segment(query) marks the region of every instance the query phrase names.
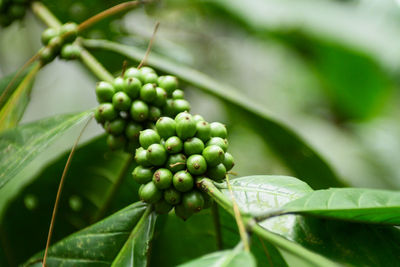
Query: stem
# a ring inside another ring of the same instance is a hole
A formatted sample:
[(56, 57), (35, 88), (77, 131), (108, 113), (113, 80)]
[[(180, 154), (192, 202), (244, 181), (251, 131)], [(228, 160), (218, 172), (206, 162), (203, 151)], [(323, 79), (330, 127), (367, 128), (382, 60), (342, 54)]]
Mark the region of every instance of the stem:
[(222, 236), (221, 229), (220, 218), (219, 213), (218, 206), (215, 202), (213, 203), (212, 204), (211, 209), (213, 221), (214, 226), (216, 235), (216, 245), (218, 250), (222, 250), (223, 248)]
[(52, 13), (45, 5), (40, 2), (35, 2), (37, 1), (33, 2), (31, 6), (33, 13), (37, 16), (48, 26), (53, 28), (57, 28), (61, 26), (61, 23)]
[(232, 204), (229, 200), (222, 192), (217, 189), (211, 180), (207, 178), (204, 178), (197, 181), (197, 187), (201, 189), (201, 190), (209, 195), (222, 207), (232, 215), (234, 216), (234, 212), (233, 209)]

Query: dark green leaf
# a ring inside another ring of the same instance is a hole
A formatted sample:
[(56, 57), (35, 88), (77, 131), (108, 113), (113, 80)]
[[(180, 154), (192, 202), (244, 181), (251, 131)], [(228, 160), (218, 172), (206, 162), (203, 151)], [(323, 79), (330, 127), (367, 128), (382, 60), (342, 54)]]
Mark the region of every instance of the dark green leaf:
[[(118, 254), (131, 234), (134, 230), (139, 221), (147, 219), (143, 217), (147, 206), (143, 202), (138, 202), (131, 205), (109, 217), (62, 240), (50, 247), (47, 262), (48, 266), (109, 266)], [(41, 266), (41, 262), (36, 262), (44, 256), (42, 252), (28, 261), (24, 266)]]
[[(177, 76), (182, 80), (199, 88), (210, 94), (214, 95), (237, 108), (245, 114), (254, 127), (275, 151), (285, 163), (296, 175), (316, 189), (325, 188), (335, 186), (343, 186), (343, 182), (338, 178), (327, 163), (307, 144), (291, 130), (284, 125), (276, 118), (272, 117), (270, 113), (263, 107), (256, 104), (233, 88), (219, 83), (208, 76), (195, 70), (176, 63), (153, 53), (148, 58), (148, 64), (160, 70)], [(90, 48), (100, 48), (105, 49), (122, 54), (133, 60), (139, 61), (142, 59), (145, 52), (137, 48), (102, 40), (87, 40), (83, 43)]]
[(19, 173), (30, 162), (41, 152), (57, 138), (61, 136), (62, 134), (75, 125), (91, 116), (92, 111), (86, 111), (81, 113), (70, 115), (60, 115), (23, 125), (13, 129), (5, 131), (0, 134), (0, 189), (9, 181)]
[(400, 192), (381, 190), (354, 188), (333, 188), (335, 189), (320, 190), (309, 193), (303, 197), (288, 203), (283, 207), (284, 213), (292, 213), (308, 215), (312, 215), (330, 218), (369, 223), (396, 224), (400, 224)]

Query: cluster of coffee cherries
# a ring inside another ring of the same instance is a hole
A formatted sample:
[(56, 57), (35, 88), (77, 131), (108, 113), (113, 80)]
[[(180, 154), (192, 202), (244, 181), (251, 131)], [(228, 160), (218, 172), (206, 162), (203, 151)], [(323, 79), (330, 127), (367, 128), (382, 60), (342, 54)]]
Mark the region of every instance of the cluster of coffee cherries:
[(74, 43), (75, 40), (78, 34), (78, 25), (73, 22), (69, 22), (64, 24), (58, 28), (49, 28), (42, 32), (41, 40), (44, 46), (39, 53), (42, 64), (46, 64), (52, 61), (59, 55), (63, 59), (69, 60), (71, 59), (75, 59), (80, 57), (81, 50), (80, 46)]
[(155, 129), (147, 129), (140, 132), (139, 139), (141, 147), (136, 150), (135, 159), (138, 165), (132, 173), (134, 180), (140, 184), (139, 197), (147, 203), (154, 204), (156, 212), (161, 214), (167, 213), (174, 208), (176, 215), (185, 220), (198, 211), (209, 207), (211, 199), (205, 194), (196, 188), (196, 180), (206, 177), (218, 181), (223, 180), (235, 164), (232, 155), (228, 153), (227, 128), (219, 122), (208, 123), (199, 115), (192, 116), (189, 112), (181, 112), (173, 119), (169, 117), (162, 117), (156, 121)]
[(30, 2), (30, 0), (0, 0), (0, 26), (5, 27), (9, 26), (13, 21), (21, 19), (25, 16), (26, 10), (29, 6)]
[(145, 129), (154, 127), (155, 122), (162, 116), (174, 116), (181, 112), (190, 110), (190, 104), (184, 99), (184, 94), (182, 90), (178, 89), (178, 82), (175, 76), (158, 76), (156, 72), (150, 67), (143, 67), (139, 69), (133, 67), (127, 69), (122, 76), (116, 77), (113, 82), (102, 81), (97, 84), (96, 89), (97, 100), (100, 104), (95, 111), (95, 117), (98, 122), (102, 124), (105, 130), (108, 134), (107, 139), (108, 146), (113, 150), (122, 149), (134, 153), (135, 149), (139, 146), (139, 133)]

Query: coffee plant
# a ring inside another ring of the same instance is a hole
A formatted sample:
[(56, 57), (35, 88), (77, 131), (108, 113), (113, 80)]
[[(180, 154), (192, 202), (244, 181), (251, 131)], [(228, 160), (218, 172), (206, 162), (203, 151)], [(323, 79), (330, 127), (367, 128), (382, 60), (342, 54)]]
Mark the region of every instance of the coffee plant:
[[(375, 3), (380, 22), (372, 15), (370, 6), (361, 1), (241, 1), (237, 0), (199, 1), (56, 1), (0, 0), (0, 266), (350, 266), (400, 266), (400, 214), (399, 141), (398, 116), (397, 65), (400, 60), (396, 35), (395, 3)], [(393, 32), (381, 30), (383, 24)], [(379, 41), (371, 42), (370, 35)]]

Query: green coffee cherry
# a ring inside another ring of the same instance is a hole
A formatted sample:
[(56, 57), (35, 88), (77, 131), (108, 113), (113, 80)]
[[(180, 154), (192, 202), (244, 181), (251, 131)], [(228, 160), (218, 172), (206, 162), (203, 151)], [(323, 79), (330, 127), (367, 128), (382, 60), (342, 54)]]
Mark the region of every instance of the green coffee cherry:
[(97, 83), (95, 91), (96, 91), (96, 96), (103, 101), (110, 102), (111, 102), (115, 91), (113, 87), (110, 83), (102, 81)]
[(206, 143), (206, 147), (207, 146), (215, 145), (220, 147), (226, 152), (228, 148), (228, 143), (227, 139), (223, 139), (220, 137), (213, 137)]
[(177, 216), (184, 220), (185, 221), (193, 215), (193, 211), (186, 209), (183, 204), (180, 204), (174, 207), (174, 208), (176, 216)]
[(203, 150), (202, 154), (206, 161), (208, 166), (212, 167), (217, 165), (223, 162), (224, 158), (224, 152), (221, 147), (214, 145), (210, 145), (212, 146), (208, 146)]
[(78, 34), (78, 26), (77, 24), (72, 22), (70, 22), (63, 24), (60, 28), (60, 35), (65, 41), (65, 42), (69, 43), (73, 42), (76, 38)]
[(181, 99), (176, 99), (175, 98), (173, 107), (175, 114), (185, 111), (190, 111), (191, 107), (189, 102), (187, 100)]
[(176, 122), (180, 121), (180, 120), (185, 118), (186, 119), (187, 117), (191, 119), (193, 119), (192, 115), (186, 111), (184, 111), (179, 113), (175, 116), (175, 120)]
[(100, 117), (104, 119), (105, 120), (112, 120), (117, 117), (118, 114), (117, 113), (114, 108), (112, 104), (108, 103), (103, 103), (98, 106), (98, 111), (100, 115)]
[(159, 119), (161, 115), (161, 111), (158, 107), (152, 106), (151, 106), (149, 110), (149, 115), (148, 119), (155, 122)]
[(156, 123), (156, 127), (157, 131), (162, 138), (166, 139), (170, 137), (175, 135), (176, 123), (174, 120), (168, 117), (160, 117)]
[(200, 192), (196, 190), (193, 190), (189, 192), (183, 194), (182, 201), (182, 203), (186, 209), (191, 211), (194, 212), (198, 212), (202, 210), (204, 206), (204, 200), (203, 196)]
[(124, 132), (126, 124), (126, 122), (124, 119), (120, 119), (120, 118), (109, 122), (105, 128), (105, 130), (109, 133), (114, 135), (118, 135)]
[(172, 99), (167, 99), (163, 108), (163, 114), (166, 116), (170, 117), (174, 117), (176, 114), (174, 110), (174, 100)]
[(155, 203), (161, 199), (162, 197), (162, 191), (159, 190), (152, 181), (145, 184), (145, 185), (140, 192), (139, 198), (146, 202), (150, 204)]
[(173, 91), (172, 96), (173, 99), (184, 99), (184, 94), (183, 90), (177, 89)]
[(196, 133), (196, 137), (200, 139), (204, 142), (206, 142), (210, 139), (211, 133), (211, 129), (209, 124), (205, 121), (198, 121), (196, 125), (197, 132)]
[(150, 83), (155, 84), (157, 83), (158, 75), (154, 73), (147, 73), (143, 75), (143, 82), (146, 83)]
[(120, 91), (116, 93), (115, 93), (113, 97), (112, 98), (112, 102), (115, 109), (123, 111), (129, 110), (131, 106), (131, 100), (127, 94), (124, 92)]
[(151, 129), (147, 129), (142, 131), (141, 130), (139, 137), (139, 141), (141, 146), (146, 149), (151, 145), (154, 144), (159, 144), (161, 139), (158, 133), (155, 131)]
[(146, 67), (141, 67), (139, 70), (139, 78), (144, 84), (145, 80), (146, 75), (151, 73), (155, 74), (155, 73), (154, 69), (144, 66)]
[(206, 161), (203, 156), (199, 155), (192, 155), (187, 159), (187, 163), (186, 163), (188, 171), (192, 174), (195, 175), (199, 175), (204, 174), (207, 170), (207, 165)]
[(163, 168), (159, 169), (154, 173), (152, 180), (157, 187), (157, 188), (161, 189), (165, 189), (169, 188), (172, 184), (172, 181), (173, 175), (171, 171), (167, 169)]
[(183, 144), (181, 140), (177, 137), (175, 136), (171, 136), (173, 137), (168, 138), (165, 142), (164, 146), (167, 151), (169, 154), (173, 154), (181, 152), (183, 148)]
[(135, 161), (140, 165), (144, 167), (150, 167), (153, 165), (148, 161), (147, 156), (147, 149), (146, 151), (143, 147), (139, 147), (141, 148), (136, 149), (135, 154)]
[(212, 167), (209, 167), (207, 171), (207, 175), (212, 179), (218, 181), (224, 179), (226, 175), (226, 169), (224, 165), (224, 164), (221, 163), (216, 166)]
[(126, 79), (126, 86), (123, 88), (125, 89), (124, 91), (131, 99), (135, 99), (139, 97), (141, 87), (142, 85), (139, 79), (133, 77), (129, 77), (131, 78)]
[(46, 46), (52, 38), (57, 37), (59, 33), (58, 29), (52, 28), (48, 28), (42, 32), (41, 38), (42, 44)]
[(166, 202), (172, 205), (176, 205), (180, 203), (181, 199), (181, 193), (175, 189), (171, 187), (171, 188), (166, 189), (164, 192), (164, 198)]
[(147, 158), (150, 163), (156, 166), (161, 166), (166, 162), (167, 158), (167, 153), (163, 145), (159, 144), (151, 144), (147, 149)]
[(60, 57), (67, 60), (77, 59), (80, 58), (81, 53), (81, 49), (80, 46), (73, 44), (64, 44), (66, 45), (62, 46), (61, 52)]
[(226, 152), (225, 154), (223, 163), (226, 169), (226, 171), (230, 171), (233, 168), (234, 164), (234, 159), (232, 155), (230, 153)]
[(205, 122), (204, 118), (200, 115), (198, 114), (194, 115), (193, 116), (194, 121), (195, 119), (196, 124), (199, 122)]
[(137, 100), (133, 101), (130, 112), (132, 119), (139, 122), (144, 121), (148, 118), (149, 113), (149, 109), (148, 105), (144, 102), (140, 100)]
[(178, 136), (179, 137), (183, 140), (185, 140), (192, 137), (196, 134), (197, 129), (196, 128), (196, 124), (192, 117), (190, 116), (184, 116), (183, 118), (178, 120), (176, 126), (176, 132)]
[(178, 153), (179, 154), (174, 154), (170, 155), (167, 161), (167, 165), (166, 163), (167, 168), (173, 172), (174, 173), (185, 169), (186, 167), (186, 157), (184, 154)]
[(60, 36), (56, 36), (52, 38), (51, 38), (48, 44), (48, 46), (52, 48), (52, 50), (56, 53), (58, 53), (58, 50), (59, 52), (63, 44), (63, 40)]
[(133, 140), (137, 140), (139, 137), (140, 131), (144, 130), (143, 129), (142, 125), (139, 124), (134, 122), (129, 122), (126, 126), (125, 130), (125, 134), (128, 139)]
[(128, 79), (129, 78), (135, 78), (140, 80), (140, 73), (138, 69), (133, 67), (126, 69), (125, 74), (124, 72), (124, 77)]
[(170, 211), (172, 210), (173, 206), (165, 201), (166, 200), (162, 199), (155, 203), (154, 207), (157, 214), (166, 214)]
[(96, 110), (94, 112), (94, 116), (97, 122), (100, 123), (104, 123), (105, 120), (104, 119), (101, 115), (98, 108), (96, 108)]
[(113, 83), (112, 84), (116, 92), (124, 91), (125, 92), (128, 85), (128, 81), (121, 77), (116, 77), (113, 81)]
[(211, 132), (211, 136), (216, 137), (227, 138), (227, 131), (226, 127), (222, 123), (216, 122), (212, 122), (211, 124), (210, 122)]
[(153, 172), (150, 170), (152, 169), (146, 168), (140, 165), (136, 167), (132, 173), (133, 178), (137, 183), (141, 184), (145, 184), (151, 181), (152, 180)]
[(195, 154), (201, 154), (204, 148), (204, 144), (199, 138), (193, 137), (189, 139), (187, 139), (184, 143), (184, 151), (187, 156)]
[(166, 76), (162, 76), (158, 78), (158, 83), (160, 87), (164, 89), (167, 93), (168, 95), (172, 95), (172, 94), (175, 89), (177, 89), (178, 82), (176, 78), (176, 77), (168, 75)]
[(182, 170), (174, 174), (173, 179), (173, 184), (175, 188), (176, 189), (181, 192), (185, 192), (189, 191), (193, 188), (194, 184), (194, 182), (193, 178), (190, 173), (187, 172)]
[(124, 147), (126, 144), (126, 138), (125, 140), (124, 136), (115, 136), (110, 134), (109, 136), (108, 134), (107, 141), (106, 139), (107, 144), (111, 150), (116, 150), (124, 148)]
[(157, 87), (156, 88), (156, 96), (154, 100), (153, 99), (153, 104), (158, 107), (163, 107), (166, 103), (167, 98), (167, 94), (165, 90), (163, 88)]
[(144, 101), (148, 103), (150, 103), (156, 99), (157, 95), (156, 88), (154, 84), (148, 83), (144, 85), (143, 85), (141, 89), (140, 90), (140, 98)]
[(46, 64), (49, 63), (55, 59), (56, 55), (56, 54), (53, 49), (47, 46), (47, 47), (42, 48), (40, 51), (39, 57), (42, 64)]

